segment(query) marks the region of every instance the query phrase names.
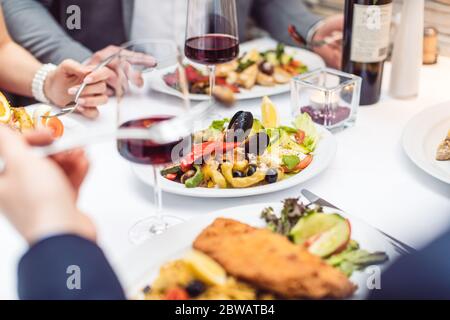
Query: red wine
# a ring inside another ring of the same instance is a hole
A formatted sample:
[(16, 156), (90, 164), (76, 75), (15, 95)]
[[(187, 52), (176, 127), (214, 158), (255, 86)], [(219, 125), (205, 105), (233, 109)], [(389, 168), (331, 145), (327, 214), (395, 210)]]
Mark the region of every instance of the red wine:
[(380, 96), (384, 64), (388, 54), (390, 26), (392, 14), (392, 0), (346, 0), (345, 5), (345, 17), (344, 38), (343, 42), (344, 46), (342, 66), (344, 71), (363, 77), (360, 105), (369, 105), (378, 103)]
[[(172, 150), (181, 140), (181, 139), (172, 143), (162, 145), (148, 140), (118, 140), (118, 149), (120, 154), (126, 159), (132, 162), (141, 164), (156, 165), (166, 164), (172, 162)], [(124, 123), (120, 128), (148, 128), (154, 124), (168, 120), (172, 118), (171, 116), (156, 116), (150, 118), (135, 120)]]
[(207, 34), (209, 35), (191, 38), (186, 41), (185, 48), (185, 54), (187, 58), (197, 63), (210, 65), (226, 63), (238, 57), (239, 51), (239, 42), (237, 38), (232, 36), (220, 34)]

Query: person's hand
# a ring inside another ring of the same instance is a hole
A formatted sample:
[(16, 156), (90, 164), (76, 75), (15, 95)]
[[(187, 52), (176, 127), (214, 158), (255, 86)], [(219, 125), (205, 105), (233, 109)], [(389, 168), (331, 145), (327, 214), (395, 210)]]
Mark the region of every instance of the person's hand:
[[(341, 41), (332, 43), (332, 44), (314, 48), (313, 50), (323, 58), (329, 67), (340, 69), (342, 61), (342, 45)], [(323, 25), (318, 29), (313, 37), (312, 42), (324, 40), (323, 39), (331, 36), (336, 32), (343, 32), (344, 23), (344, 19), (343, 15), (336, 15), (326, 19)]]
[(126, 50), (116, 46), (109, 46), (95, 53), (94, 53), (92, 57), (85, 63), (90, 66), (96, 66), (108, 58), (121, 51), (121, 56), (127, 59), (113, 59), (107, 66), (110, 72), (107, 82), (109, 88), (107, 93), (110, 97), (115, 94), (114, 90), (116, 90), (123, 81), (119, 81), (119, 69), (122, 68), (126, 73), (126, 79), (131, 81), (135, 86), (142, 87), (144, 84), (144, 80), (142, 76), (142, 73), (133, 68), (133, 65), (138, 65), (142, 67), (151, 68), (157, 66), (156, 60), (150, 56), (142, 53)]
[[(0, 173), (0, 209), (12, 224), (25, 239), (28, 243), (32, 244), (45, 237), (57, 234), (76, 234), (95, 241), (95, 228), (90, 220), (76, 209), (76, 200), (78, 189), (87, 171), (87, 162), (82, 152), (76, 151), (68, 155), (58, 155), (54, 160), (44, 159), (38, 156), (31, 151), (24, 137), (3, 126), (0, 126), (0, 156), (6, 163), (4, 171)], [(51, 139), (48, 132), (30, 134), (27, 138), (30, 143), (40, 145), (45, 144)]]
[(98, 116), (98, 111), (97, 107), (108, 102), (107, 89), (106, 81), (110, 76), (110, 72), (108, 68), (103, 68), (94, 72), (92, 66), (84, 66), (73, 60), (66, 60), (59, 65), (57, 70), (49, 74), (45, 82), (44, 91), (46, 95), (52, 103), (62, 107), (73, 101), (78, 88), (84, 81), (88, 84), (84, 90), (78, 102), (79, 104), (78, 111), (83, 115), (89, 118), (94, 118)]

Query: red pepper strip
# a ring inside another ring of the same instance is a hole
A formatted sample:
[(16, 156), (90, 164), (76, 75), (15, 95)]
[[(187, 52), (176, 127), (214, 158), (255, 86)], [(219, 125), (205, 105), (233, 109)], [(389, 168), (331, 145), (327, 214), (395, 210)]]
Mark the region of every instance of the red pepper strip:
[(172, 173), (168, 174), (164, 177), (167, 178), (168, 180), (175, 181), (177, 177), (177, 174), (175, 173)]
[(216, 150), (222, 149), (223, 153), (234, 149), (241, 144), (240, 143), (230, 142), (205, 142), (205, 143), (193, 145), (193, 151), (186, 156), (181, 162), (180, 165), (183, 172), (186, 172), (191, 169), (194, 163), (198, 160), (207, 158)]
[(302, 144), (304, 141), (306, 135), (304, 131), (300, 130), (298, 130), (298, 131), (295, 135), (296, 142), (299, 144)]
[(313, 156), (311, 155), (307, 155), (306, 158), (301, 161), (296, 167), (293, 171), (296, 171), (303, 170), (308, 167), (311, 163), (313, 159)]

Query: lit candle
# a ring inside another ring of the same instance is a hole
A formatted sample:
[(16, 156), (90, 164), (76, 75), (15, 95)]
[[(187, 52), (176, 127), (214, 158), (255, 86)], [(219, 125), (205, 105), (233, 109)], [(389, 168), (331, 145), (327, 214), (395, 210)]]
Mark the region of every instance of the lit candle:
[(319, 91), (315, 91), (310, 97), (311, 106), (315, 109), (317, 110), (321, 110), (325, 108), (331, 109), (335, 109), (338, 105), (339, 101), (339, 97), (334, 93), (336, 92), (329, 92), (327, 95), (325, 92)]

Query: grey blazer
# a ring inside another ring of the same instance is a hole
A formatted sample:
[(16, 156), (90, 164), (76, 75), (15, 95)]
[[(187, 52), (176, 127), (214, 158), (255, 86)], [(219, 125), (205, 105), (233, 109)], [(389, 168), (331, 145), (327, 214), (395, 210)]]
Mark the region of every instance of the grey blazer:
[[(14, 40), (28, 50), (42, 62), (59, 64), (62, 60), (70, 58), (79, 61), (84, 61), (92, 54), (92, 50), (82, 41), (76, 41), (69, 36), (65, 29), (65, 25), (60, 22), (66, 17), (57, 17), (51, 8), (60, 0), (1, 0), (5, 18), (10, 33)], [(252, 17), (258, 26), (266, 30), (273, 37), (278, 40), (289, 44), (293, 44), (287, 33), (288, 24), (295, 24), (300, 32), (306, 37), (308, 30), (319, 21), (318, 17), (309, 12), (302, 0), (236, 0), (237, 6), (240, 41), (246, 41), (246, 33), (249, 17)], [(122, 0), (122, 13), (117, 13), (123, 15), (123, 30), (129, 39), (131, 30), (134, 7), (134, 0)], [(98, 10), (85, 10), (81, 7), (82, 15), (89, 15), (93, 16), (101, 14), (107, 0), (90, 0), (98, 2)], [(98, 33), (98, 37), (102, 37), (100, 30), (103, 30), (109, 26), (95, 24), (95, 18), (87, 20), (92, 21), (89, 25), (82, 27)], [(118, 16), (110, 18), (110, 23), (116, 23)], [(71, 4), (77, 4), (77, 0), (72, 0)]]

